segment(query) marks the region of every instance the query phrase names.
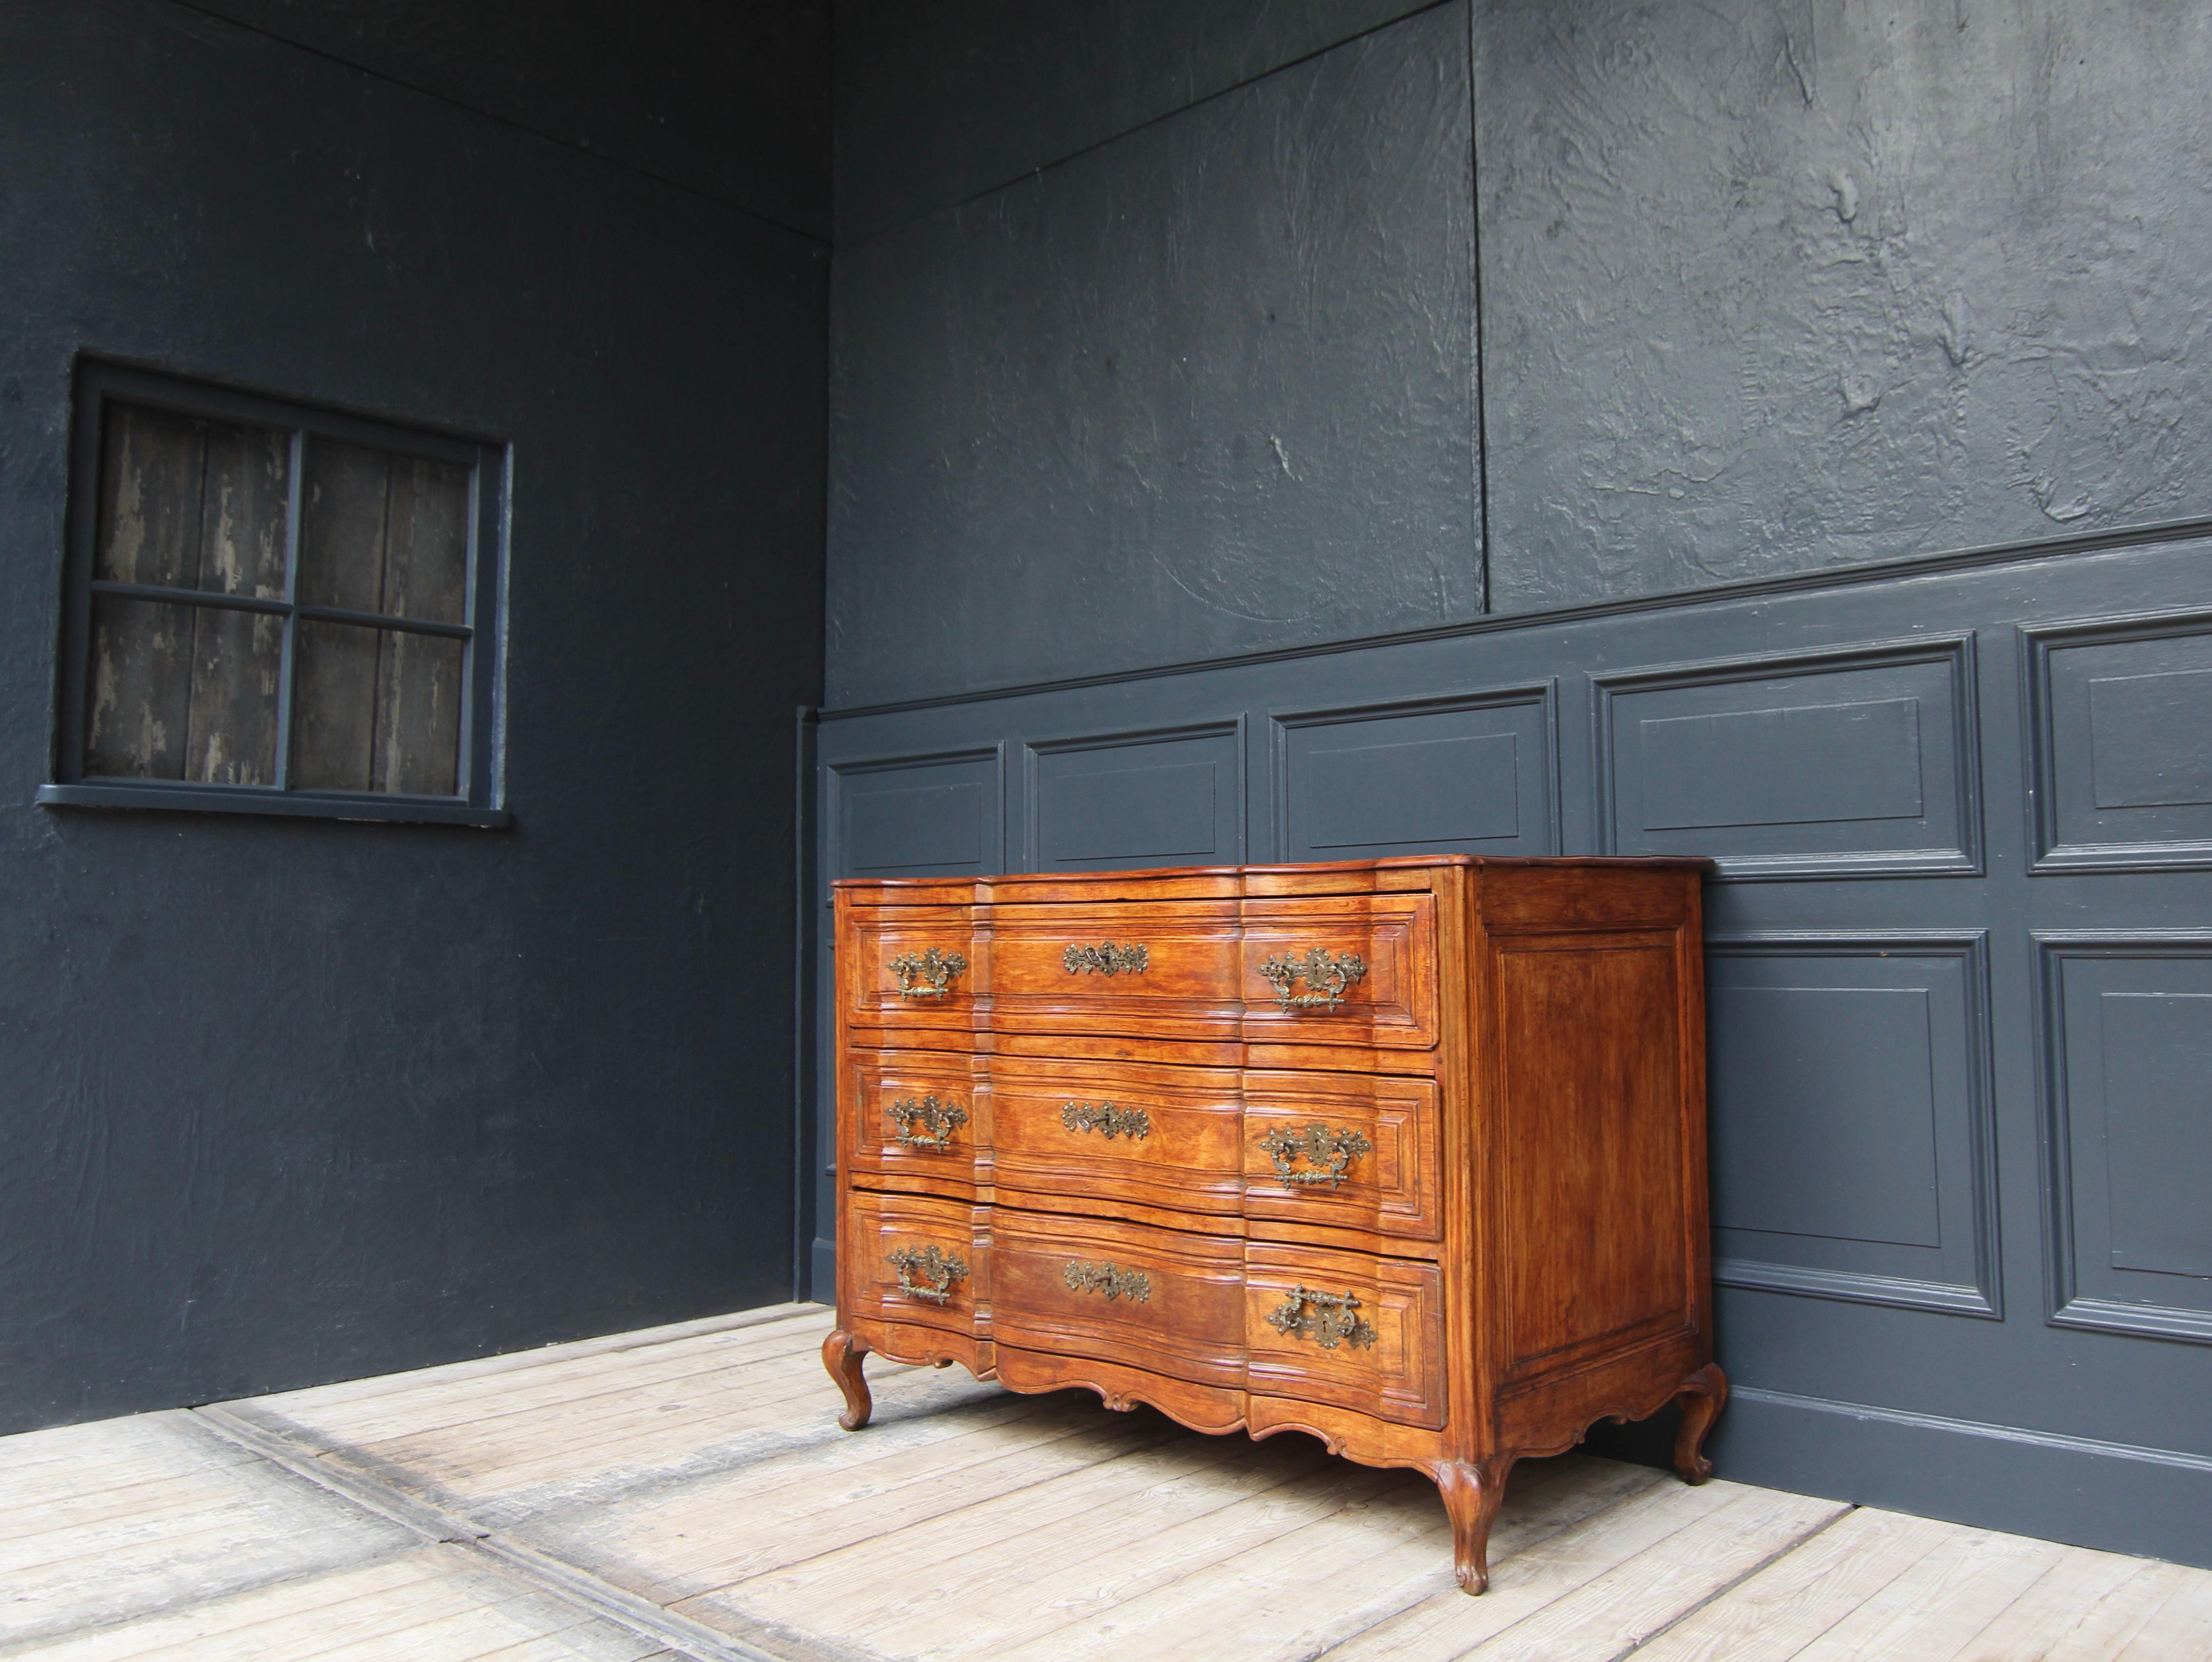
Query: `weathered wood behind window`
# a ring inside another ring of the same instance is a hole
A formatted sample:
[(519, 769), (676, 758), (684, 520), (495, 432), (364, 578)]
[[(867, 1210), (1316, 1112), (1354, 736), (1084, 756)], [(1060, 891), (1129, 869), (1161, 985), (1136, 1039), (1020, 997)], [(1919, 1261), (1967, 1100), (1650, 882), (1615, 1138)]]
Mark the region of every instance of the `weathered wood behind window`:
[(463, 794), (459, 770), (473, 501), (467, 467), (275, 428), (229, 423), (112, 400), (104, 425), (83, 773), (248, 786), (442, 796)]

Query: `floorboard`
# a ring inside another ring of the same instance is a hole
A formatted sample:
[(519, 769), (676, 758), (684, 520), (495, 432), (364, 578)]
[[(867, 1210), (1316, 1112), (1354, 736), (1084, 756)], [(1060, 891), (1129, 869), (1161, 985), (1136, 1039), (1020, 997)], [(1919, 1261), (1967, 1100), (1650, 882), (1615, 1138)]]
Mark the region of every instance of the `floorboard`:
[(1520, 1464), (1492, 1538), (1492, 1591), (1470, 1599), (1452, 1585), (1447, 1520), (1426, 1479), (1333, 1459), (1312, 1440), (1200, 1437), (1147, 1409), (1116, 1415), (1084, 1391), (1021, 1397), (953, 1370), (869, 1364), (878, 1411), (863, 1434), (836, 1428), (840, 1400), (816, 1357), (830, 1316), (817, 1306), (787, 1306), (228, 1404), (0, 1438), (0, 1656), (57, 1662), (544, 1662), (547, 1660), (757, 1662), (2190, 1662), (2212, 1658), (2212, 1574), (1731, 1483), (1687, 1488), (1664, 1473), (1576, 1454)]

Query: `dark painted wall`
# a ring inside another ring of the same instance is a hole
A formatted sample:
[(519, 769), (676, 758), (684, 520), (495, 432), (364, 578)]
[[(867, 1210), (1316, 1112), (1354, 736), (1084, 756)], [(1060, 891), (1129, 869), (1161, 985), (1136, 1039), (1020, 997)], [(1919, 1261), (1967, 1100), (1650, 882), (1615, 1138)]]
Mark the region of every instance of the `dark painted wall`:
[(631, 167), (820, 239), (830, 234), (830, 0), (653, 0), (646, 4), (548, 3), (544, 0), (185, 0), (191, 6)]
[[(933, 8), (841, 9), (828, 687), (834, 705), (872, 703), (1457, 621), (1483, 610), (1486, 509), (1490, 607), (1517, 612), (2191, 514), (2212, 505), (2212, 435), (2189, 416), (2212, 399), (2212, 198), (2203, 187), (2212, 16), (2188, 4), (1847, 7), (1826, 0), (1677, 9), (1624, 3), (1449, 3), (1385, 25), (1387, 8), (1148, 7), (1027, 6), (1020, 28), (971, 0)], [(1470, 191), (1481, 198), (1478, 327)]]
[[(1723, 1475), (2212, 1564), (2212, 1239), (2198, 1174), (2212, 1156), (2203, 1081), (2212, 1062), (2211, 521), (2119, 536), (2105, 528), (2212, 512), (2205, 335), (2212, 322), (2211, 15), (2194, 6), (1539, 5), (1452, 1), (1316, 51), (1302, 11), (1274, 69), (1231, 88), (1153, 73), (1257, 3), (1160, 20), (1150, 58), (1107, 49), (1040, 69), (1041, 43), (1089, 37), (1040, 20), (1008, 46), (980, 3), (933, 9), (933, 52), (839, 11), (841, 243), (833, 278), (828, 693), (816, 812), (823, 878), (1465, 852), (1701, 852), (1723, 861), (1710, 896), (1714, 1195), (1721, 1356), (1741, 1386), (1718, 1440)], [(861, 119), (847, 94), (906, 74), (915, 89)], [(939, 86), (969, 101), (942, 140)]]
[[(39, 0), (0, 15), (0, 1429), (217, 1397), (717, 1312), (789, 1295), (791, 709), (818, 694), (826, 250), (750, 212), (169, 0)], [(33, 807), (47, 768), (72, 359), (90, 351), (512, 441), (512, 575), (504, 833)], [(710, 174), (771, 180), (804, 223), (826, 221), (823, 195), (775, 148), (712, 158)], [(598, 61), (562, 72), (636, 83), (653, 66)]]
[[(1015, 183), (960, 202), (985, 169), (950, 159), (932, 182), (953, 205), (839, 248), (834, 271), (829, 698), (845, 705), (1453, 621), (1480, 612), (1466, 12), (1457, 4), (1433, 9), (1198, 102)], [(1161, 43), (1144, 59), (1104, 52), (1056, 72), (1097, 100), (1094, 118), (1157, 107), (1199, 76)], [(872, 125), (841, 136), (846, 179), (869, 201), (904, 180), (902, 166), (861, 146), (893, 138)], [(1052, 160), (1015, 95), (1031, 71), (994, 58), (1015, 126), (992, 170)], [(1158, 29), (1201, 58), (1208, 27), (1256, 28), (1265, 6), (1197, 6)], [(938, 52), (969, 70), (998, 8), (941, 8)], [(844, 21), (843, 38), (860, 85), (879, 75), (878, 38)], [(927, 135), (945, 100), (914, 94), (915, 131)], [(1310, 47), (1315, 21), (1300, 10), (1292, 45)], [(1362, 8), (1327, 15), (1356, 27)], [(1056, 142), (1084, 125), (1061, 115)]]

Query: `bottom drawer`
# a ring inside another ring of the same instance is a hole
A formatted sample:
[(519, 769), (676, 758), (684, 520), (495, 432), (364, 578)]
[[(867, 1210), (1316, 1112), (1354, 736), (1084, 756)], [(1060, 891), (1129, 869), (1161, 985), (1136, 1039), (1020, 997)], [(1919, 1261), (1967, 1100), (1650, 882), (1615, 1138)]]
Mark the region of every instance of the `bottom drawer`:
[(1443, 1293), (1440, 1269), (1433, 1264), (1252, 1242), (1245, 1251), (1244, 1334), (1250, 1392), (1349, 1408), (1397, 1422), (1431, 1428), (1442, 1428), (1446, 1414)]
[(1001, 1344), (1123, 1364), (1192, 1382), (1240, 1388), (1243, 1385), (1243, 1248), (1241, 1241), (1133, 1224), (1000, 1210), (993, 1215), (992, 1284), (993, 1335)]
[(989, 1259), (988, 1208), (920, 1196), (848, 1190), (845, 1196), (844, 1236), (840, 1252), (841, 1307), (859, 1315), (963, 1332), (974, 1332), (978, 1303), (988, 1299)]

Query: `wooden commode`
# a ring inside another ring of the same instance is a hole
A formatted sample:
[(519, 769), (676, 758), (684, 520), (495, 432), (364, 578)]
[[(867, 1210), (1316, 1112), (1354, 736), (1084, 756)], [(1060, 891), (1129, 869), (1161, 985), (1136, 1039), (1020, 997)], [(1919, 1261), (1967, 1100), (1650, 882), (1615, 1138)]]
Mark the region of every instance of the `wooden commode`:
[(856, 1430), (871, 1413), (862, 1357), (960, 1364), (1023, 1392), (1086, 1385), (1117, 1409), (1141, 1401), (1202, 1432), (1306, 1430), (1358, 1462), (1419, 1468), (1437, 1482), (1452, 1522), (1460, 1584), (1482, 1591), (1487, 1532), (1514, 1461), (1571, 1447), (1598, 1418), (1639, 1418), (1680, 1403), (1675, 1466), (1692, 1483), (1710, 1472), (1700, 1447), (1727, 1395), (1711, 1345), (1699, 861), (1432, 857), (1349, 863), (836, 884), (838, 1323), (823, 1351)]

